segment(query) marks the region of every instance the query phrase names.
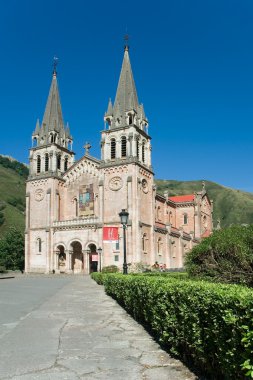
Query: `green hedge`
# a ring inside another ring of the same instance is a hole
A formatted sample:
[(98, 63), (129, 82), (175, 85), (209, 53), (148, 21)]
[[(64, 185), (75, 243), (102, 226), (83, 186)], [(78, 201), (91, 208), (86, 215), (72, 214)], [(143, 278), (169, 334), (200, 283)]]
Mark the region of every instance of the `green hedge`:
[(111, 274), (103, 275), (94, 273), (93, 278), (104, 284), (107, 294), (114, 298), (136, 319), (149, 328), (160, 342), (174, 354), (193, 364), (207, 375), (217, 379), (244, 379), (246, 375), (253, 376), (253, 290), (235, 285), (227, 285), (215, 284), (202, 281), (195, 281), (178, 279), (171, 276), (154, 276)]

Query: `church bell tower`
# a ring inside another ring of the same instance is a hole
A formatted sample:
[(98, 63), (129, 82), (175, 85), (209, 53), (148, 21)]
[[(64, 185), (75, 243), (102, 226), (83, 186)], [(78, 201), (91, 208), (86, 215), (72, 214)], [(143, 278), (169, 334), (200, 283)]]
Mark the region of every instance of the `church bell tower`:
[[(123, 257), (122, 244), (122, 231), (119, 225), (119, 213), (123, 208), (129, 212), (129, 224), (127, 230), (128, 262), (148, 262), (152, 253), (153, 239), (153, 218), (154, 198), (153, 173), (151, 159), (151, 138), (148, 133), (148, 120), (145, 114), (143, 104), (139, 103), (129, 56), (129, 48), (127, 44), (124, 49), (124, 56), (114, 103), (110, 100), (104, 117), (105, 127), (101, 135), (101, 168), (104, 173), (104, 181), (103, 185), (104, 191), (104, 225), (114, 227), (119, 226), (120, 253), (119, 257)], [(111, 254), (107, 246), (103, 249), (108, 250), (107, 255)]]

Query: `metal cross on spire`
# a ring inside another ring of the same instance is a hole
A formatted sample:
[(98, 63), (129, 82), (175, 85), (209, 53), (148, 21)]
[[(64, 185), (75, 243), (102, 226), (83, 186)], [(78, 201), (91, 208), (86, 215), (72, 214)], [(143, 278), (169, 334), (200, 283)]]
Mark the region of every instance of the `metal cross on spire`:
[(89, 155), (89, 151), (91, 147), (90, 143), (86, 142), (86, 144), (84, 146), (85, 151), (85, 155)]
[(53, 74), (55, 74), (56, 76), (57, 72), (56, 70), (58, 62), (58, 57), (54, 56), (53, 61)]
[(129, 44), (128, 43), (129, 39), (129, 35), (127, 33), (124, 35), (125, 47), (124, 45), (125, 50), (128, 50), (129, 48)]

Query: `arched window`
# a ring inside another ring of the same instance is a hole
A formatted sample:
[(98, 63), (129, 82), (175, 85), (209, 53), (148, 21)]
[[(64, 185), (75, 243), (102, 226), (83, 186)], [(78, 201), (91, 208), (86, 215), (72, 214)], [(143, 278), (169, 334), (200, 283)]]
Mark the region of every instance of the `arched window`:
[(48, 172), (49, 168), (49, 155), (47, 152), (45, 155), (45, 172)]
[(64, 171), (67, 171), (68, 167), (68, 157), (65, 157), (64, 164)]
[(113, 137), (113, 139), (111, 139), (111, 159), (115, 159), (116, 157), (116, 141)]
[(145, 252), (146, 252), (146, 245), (147, 235), (145, 232), (142, 236), (142, 251)]
[(52, 134), (50, 134), (50, 143), (53, 143), (54, 141), (54, 135)]
[(184, 217), (184, 225), (188, 224), (188, 215), (185, 213), (183, 217)]
[(143, 142), (142, 145), (142, 162), (145, 163), (145, 142)]
[(139, 142), (140, 141), (136, 140), (136, 155), (139, 160)]
[(61, 156), (59, 153), (57, 156), (57, 169), (61, 170)]
[(42, 249), (42, 243), (41, 238), (38, 238), (37, 241), (38, 248), (38, 252), (41, 253)]
[(39, 154), (37, 157), (37, 173), (40, 173), (41, 171), (41, 157)]
[(160, 221), (161, 219), (161, 215), (162, 217), (161, 212), (161, 208), (159, 205), (157, 208), (157, 220)]
[(129, 114), (129, 124), (130, 126), (133, 122), (133, 118), (131, 114)]
[(121, 157), (126, 157), (127, 153), (126, 155), (126, 147), (127, 143), (126, 136), (123, 136), (121, 139)]
[(75, 217), (78, 217), (78, 202), (77, 198), (74, 198), (73, 201), (74, 205)]
[(159, 239), (158, 237), (157, 244), (157, 253), (160, 254), (162, 253), (162, 241), (161, 236)]

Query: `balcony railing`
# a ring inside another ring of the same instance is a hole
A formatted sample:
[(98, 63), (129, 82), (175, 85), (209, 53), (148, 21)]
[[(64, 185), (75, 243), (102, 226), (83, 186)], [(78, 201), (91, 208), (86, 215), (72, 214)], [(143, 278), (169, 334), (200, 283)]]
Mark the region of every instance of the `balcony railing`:
[(76, 226), (95, 225), (99, 223), (99, 218), (97, 217), (88, 217), (86, 218), (81, 218), (69, 220), (59, 221), (54, 221), (53, 223), (53, 227), (71, 227)]

